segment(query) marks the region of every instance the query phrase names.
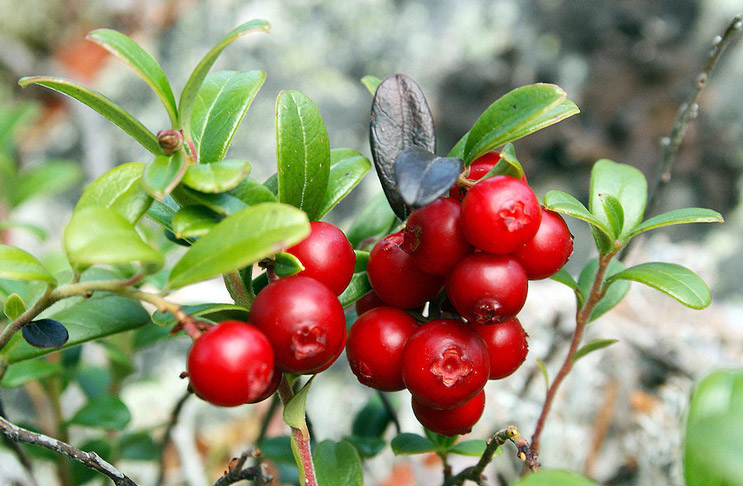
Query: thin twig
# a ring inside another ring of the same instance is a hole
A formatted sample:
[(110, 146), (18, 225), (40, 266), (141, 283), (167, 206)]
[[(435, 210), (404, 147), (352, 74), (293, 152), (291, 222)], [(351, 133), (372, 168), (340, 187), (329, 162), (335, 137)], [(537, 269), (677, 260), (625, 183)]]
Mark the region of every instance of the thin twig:
[(163, 483), (165, 475), (165, 452), (171, 438), (172, 431), (177, 424), (182, 410), (185, 403), (192, 394), (189, 390), (179, 399), (174, 407), (160, 443), (160, 459), (158, 479), (155, 484), (159, 486)]
[(244, 467), (249, 457), (256, 458), (260, 458), (260, 453), (256, 448), (251, 448), (241, 454), (240, 458), (235, 458), (231, 461), (225, 474), (214, 483), (214, 486), (226, 486), (244, 480), (259, 480), (264, 484), (272, 481), (273, 478), (265, 473), (260, 466), (256, 467)]

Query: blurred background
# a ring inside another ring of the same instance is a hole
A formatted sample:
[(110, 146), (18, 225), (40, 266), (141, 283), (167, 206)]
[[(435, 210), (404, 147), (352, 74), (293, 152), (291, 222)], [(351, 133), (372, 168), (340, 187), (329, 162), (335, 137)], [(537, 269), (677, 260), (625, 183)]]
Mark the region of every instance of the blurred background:
[[(72, 160), (81, 173), (66, 191), (13, 206), (12, 219), (41, 227), (46, 239), (20, 228), (6, 233), (11, 243), (52, 261), (61, 251), (59, 236), (84, 185), (119, 163), (151, 160), (144, 148), (87, 107), (41, 87), (18, 88), (19, 77), (36, 74), (65, 76), (90, 85), (129, 110), (154, 132), (169, 126), (166, 112), (144, 82), (84, 36), (99, 26), (121, 30), (145, 47), (161, 64), (178, 96), (192, 68), (214, 43), (235, 26), (252, 18), (265, 18), (273, 24), (270, 35), (254, 34), (227, 47), (213, 69), (266, 70), (267, 79), (242, 124), (226, 157), (250, 160), (252, 177), (262, 181), (275, 171), (274, 99), (282, 89), (302, 90), (316, 103), (326, 122), (332, 147), (348, 147), (369, 155), (368, 128), (371, 97), (359, 78), (404, 73), (416, 79), (428, 99), (436, 124), (437, 152), (443, 156), (495, 99), (518, 86), (538, 82), (558, 83), (581, 109), (581, 114), (514, 143), (516, 152), (538, 196), (559, 188), (586, 202), (591, 164), (604, 157), (642, 169), (652, 185), (658, 174), (663, 138), (669, 134), (680, 105), (689, 97), (714, 40), (742, 8), (740, 0), (627, 0), (622, 2), (549, 0), (351, 0), (347, 1), (169, 0), (24, 0), (0, 0), (0, 120), (22, 102), (35, 102), (35, 113), (15, 139), (14, 158), (25, 171), (49, 160)], [(724, 214), (726, 224), (673, 227), (639, 241), (627, 261), (671, 261), (691, 267), (712, 286), (713, 305), (695, 312), (636, 284), (621, 305), (589, 327), (587, 338), (616, 338), (621, 342), (580, 362), (562, 389), (542, 439), (541, 461), (547, 466), (583, 471), (605, 484), (681, 484), (681, 424), (693, 381), (711, 369), (743, 364), (743, 300), (741, 293), (743, 216), (740, 206), (743, 165), (743, 47), (739, 39), (725, 52), (700, 100), (699, 117), (688, 126), (669, 187), (664, 192), (658, 212), (686, 206), (710, 207)], [(512, 423), (530, 436), (545, 393), (541, 377), (533, 374), (537, 357), (555, 371), (567, 348), (564, 337), (574, 324), (574, 299), (569, 289), (548, 281), (533, 283), (521, 320), (531, 337), (528, 362), (512, 377), (489, 384), (487, 412), (470, 437), (481, 438)], [(193, 399), (187, 401), (166, 456), (165, 484), (201, 485), (220, 475), (229, 459), (254, 442), (268, 404), (224, 410)], [(183, 370), (188, 338), (166, 338), (141, 349), (119, 393), (133, 414), (128, 430), (151, 430), (157, 438), (186, 385), (177, 375)], [(318, 439), (344, 437), (355, 414), (374, 394), (358, 385), (343, 359), (316, 380), (307, 409)], [(440, 466), (429, 457), (394, 457), (388, 450), (366, 463), (367, 484), (432, 484), (440, 479)], [(347, 229), (359, 208), (381, 190), (374, 171), (327, 219)], [(34, 388), (0, 389), (9, 416), (31, 423), (45, 412), (34, 405)], [(584, 224), (569, 220), (577, 248), (567, 267), (576, 273), (593, 254), (591, 236)], [(153, 461), (127, 459), (117, 464), (141, 484), (155, 484), (159, 470)], [(492, 484), (509, 484), (519, 471), (510, 454), (503, 454), (487, 472)], [(0, 485), (25, 482), (12, 454), (0, 445)], [(219, 281), (177, 295), (184, 302), (228, 299)], [(395, 395), (403, 431), (421, 432), (409, 408), (409, 398), (402, 392)], [(94, 344), (84, 346), (83, 356), (94, 366), (111, 359)], [(64, 410), (75, 411), (84, 394), (73, 386), (63, 394)], [(40, 459), (37, 476), (41, 484), (56, 484), (54, 468)], [(280, 423), (271, 423), (268, 435), (285, 433)], [(455, 465), (455, 470), (474, 461), (463, 457)], [(81, 429), (78, 444), (87, 438)]]

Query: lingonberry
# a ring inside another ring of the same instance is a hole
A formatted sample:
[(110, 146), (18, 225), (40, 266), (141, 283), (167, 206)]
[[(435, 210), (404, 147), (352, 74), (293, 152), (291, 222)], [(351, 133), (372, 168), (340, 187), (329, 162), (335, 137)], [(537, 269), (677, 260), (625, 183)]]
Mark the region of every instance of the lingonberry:
[(506, 255), (495, 255), (483, 252), (479, 252), (466, 257), (455, 266), (447, 277), (446, 282), (447, 295), (456, 309), (467, 321), (477, 324), (495, 324), (514, 317), (522, 308), (527, 297), (528, 285), (527, 275), (521, 266), (513, 257)]
[(271, 283), (257, 295), (250, 311), (250, 321), (264, 332), (273, 346), (277, 369), (298, 374), (310, 374), (324, 368), (340, 354), (346, 341), (346, 330), (344, 312), (337, 298), (328, 287), (311, 278), (295, 275)]
[(364, 295), (355, 302), (355, 309), (358, 317), (369, 310), (386, 305), (376, 293), (372, 290)]
[(310, 235), (296, 245), (285, 251), (297, 257), (305, 268), (299, 275), (312, 278), (328, 286), (336, 295), (340, 295), (347, 286), (352, 277), (355, 264), (355, 255), (352, 245), (340, 229), (329, 223), (317, 221), (310, 222), (311, 230)]
[(406, 312), (398, 308), (386, 306), (374, 308), (363, 314), (354, 322), (349, 331), (346, 349), (346, 353), (351, 369), (361, 383), (367, 386), (384, 391), (397, 391), (405, 388), (402, 377), (402, 355), (406, 341), (419, 327), (418, 323)]
[(422, 305), (436, 296), (443, 286), (443, 278), (439, 276), (434, 276), (421, 271), (414, 263), (412, 257), (401, 248), (404, 238), (403, 233), (399, 232), (386, 236), (375, 245), (370, 253), (367, 269), (368, 279), (373, 289), (382, 300), (390, 305), (406, 309), (412, 309)]
[(430, 407), (442, 409), (452, 409), (464, 404), (478, 394), (483, 388), (489, 377), (489, 359), (486, 346), (481, 337), (467, 324), (461, 321), (450, 319), (440, 319), (424, 324), (408, 339), (403, 351), (403, 363), (402, 370), (404, 383), (416, 400)]
[[(479, 181), (500, 159), (500, 152), (493, 151), (485, 154), (474, 161), (466, 168), (461, 173), (468, 179), (472, 181)], [(449, 191), (449, 196), (455, 200), (460, 201), (464, 194), (456, 183)]]
[(424, 207), (416, 210), (409, 215), (404, 232), (403, 250), (410, 254), (415, 264), (420, 270), (433, 275), (444, 275), (460, 260), (474, 250), (464, 237), (459, 224), (460, 210), (460, 203), (450, 198), (441, 198)]
[(238, 321), (224, 321), (210, 329), (196, 339), (188, 355), (187, 362), (187, 371), (192, 389), (201, 398), (213, 404), (226, 407), (235, 406), (250, 402), (261, 396), (269, 386), (273, 376), (274, 364), (274, 352), (268, 338), (256, 327), (247, 323)]
[(510, 253), (533, 237), (537, 232), (541, 218), (541, 208), (535, 195), (529, 186), (515, 178), (503, 175), (499, 175), (478, 182), (466, 194), (462, 203), (461, 224), (464, 235), (468, 241), (476, 247), (487, 252), (497, 254)]
[(525, 360), (528, 353), (527, 334), (516, 317), (507, 321), (494, 325), (473, 325), (474, 329), (483, 339), (487, 346), (490, 359), (490, 379), (499, 379), (507, 377), (517, 370)]
[(461, 435), (469, 433), (480, 418), (484, 410), (485, 402), (485, 392), (481, 391), (475, 397), (463, 404), (453, 409), (447, 410), (438, 409), (430, 407), (420, 402), (413, 397), (411, 403), (414, 414), (419, 422), (428, 429), (439, 434), (447, 436)]
[(277, 391), (283, 376), (282, 370), (274, 369), (273, 376), (265, 391), (259, 396), (252, 400), (245, 403), (253, 404), (258, 403), (270, 397)]
[(539, 228), (535, 236), (513, 252), (513, 256), (520, 262), (530, 280), (544, 279), (550, 277), (563, 267), (572, 253), (573, 247), (573, 236), (570, 232), (563, 218), (557, 213), (543, 209)]

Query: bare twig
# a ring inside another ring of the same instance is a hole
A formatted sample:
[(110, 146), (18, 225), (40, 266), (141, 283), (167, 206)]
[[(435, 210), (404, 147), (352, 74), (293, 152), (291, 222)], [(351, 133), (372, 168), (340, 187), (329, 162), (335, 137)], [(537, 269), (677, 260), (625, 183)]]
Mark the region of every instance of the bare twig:
[(170, 442), (172, 430), (177, 425), (179, 417), (185, 403), (192, 394), (189, 390), (179, 399), (170, 415), (170, 419), (167, 425), (163, 436), (160, 443), (160, 450), (161, 456), (160, 461), (158, 478), (155, 484), (159, 486), (163, 483), (165, 475), (165, 451), (169, 442)]
[(244, 480), (257, 480), (264, 484), (271, 482), (273, 478), (264, 472), (261, 466), (255, 467), (244, 467), (249, 457), (256, 458), (260, 458), (260, 453), (256, 448), (251, 448), (241, 454), (240, 458), (235, 458), (231, 461), (225, 474), (214, 483), (214, 486), (226, 486)]

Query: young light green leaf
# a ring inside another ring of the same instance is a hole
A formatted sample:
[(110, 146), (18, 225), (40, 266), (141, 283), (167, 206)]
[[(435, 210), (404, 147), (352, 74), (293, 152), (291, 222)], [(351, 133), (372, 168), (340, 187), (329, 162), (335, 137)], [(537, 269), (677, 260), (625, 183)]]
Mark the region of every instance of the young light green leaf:
[(333, 149), (331, 152), (331, 163), (327, 188), (325, 194), (314, 219), (319, 220), (346, 196), (361, 180), (371, 167), (371, 162), (361, 154), (351, 149)]
[[(248, 309), (244, 307), (232, 304), (214, 303), (204, 303), (206, 304), (187, 305), (181, 306), (183, 311), (187, 314), (193, 317), (199, 317), (211, 320), (217, 322), (228, 320), (247, 320), (248, 314)], [(169, 313), (163, 312), (155, 312), (152, 316), (152, 321), (159, 326), (166, 327), (171, 327), (177, 323), (177, 319)]]
[(601, 203), (609, 225), (613, 232), (615, 238), (619, 238), (623, 230), (624, 220), (624, 214), (622, 206), (618, 199), (610, 194), (602, 194), (600, 197)]
[(464, 160), (466, 165), (487, 152), (568, 117), (579, 112), (573, 102), (565, 103), (567, 94), (557, 86), (549, 84), (534, 84), (515, 89), (497, 100), (478, 118), (467, 137), (464, 152)]
[(313, 375), (297, 393), (285, 404), (283, 414), (283, 421), (292, 428), (302, 428), (305, 424), (305, 409), (307, 396), (311, 385), (316, 375)]
[(318, 484), (324, 486), (363, 486), (363, 474), (361, 460), (354, 446), (348, 441), (334, 442), (330, 440), (324, 440), (315, 447), (312, 455)]
[(37, 197), (57, 194), (72, 187), (82, 180), (84, 174), (81, 167), (77, 162), (66, 160), (51, 160), (19, 174), (17, 184), (11, 194), (11, 206), (17, 206), (29, 199)]
[(372, 96), (374, 96), (378, 87), (382, 80), (375, 76), (371, 75), (367, 75), (361, 78), (361, 82), (367, 89)]
[(203, 236), (209, 232), (214, 226), (222, 220), (222, 217), (204, 206), (186, 206), (179, 210), (172, 218), (172, 231), (177, 238), (193, 238)]
[(168, 284), (171, 290), (244, 267), (272, 255), (297, 243), (307, 236), (310, 230), (308, 219), (303, 212), (284, 204), (276, 203), (263, 203), (255, 206), (248, 207), (226, 218), (215, 226), (208, 234), (200, 238), (182, 257), (174, 266), (170, 275)]
[(508, 143), (501, 152), (500, 160), (480, 179), (492, 177), (496, 175), (507, 175), (519, 179), (521, 179), (523, 175), (523, 169), (516, 157), (514, 148), (512, 143)]
[(297, 91), (284, 91), (277, 97), (276, 108), (277, 157), (278, 175), (278, 195), (281, 202), (295, 206), (305, 211), (311, 219), (316, 219), (327, 189), (330, 169), (330, 152), (327, 132), (320, 113), (312, 101), (305, 95)]
[(666, 294), (688, 307), (696, 309), (701, 309), (708, 306), (711, 301), (710, 290), (704, 281), (695, 273), (689, 269), (677, 264), (658, 262), (650, 262), (634, 266), (608, 277), (606, 281), (625, 280), (634, 281), (645, 284)]
[(22, 315), (26, 310), (26, 306), (22, 298), (16, 293), (13, 293), (9, 295), (4, 304), (3, 309), (5, 316), (12, 321), (16, 319)]
[(538, 358), (537, 357), (536, 362), (538, 367), (541, 372), (545, 382), (545, 389), (549, 391), (550, 379), (548, 370), (544, 361)]
[(24, 88), (31, 84), (41, 85), (69, 96), (81, 102), (97, 112), (118, 126), (153, 154), (157, 156), (163, 154), (155, 135), (151, 132), (131, 114), (100, 93), (76, 82), (65, 78), (44, 76), (23, 77), (19, 81), (19, 85)]
[(164, 263), (162, 255), (142, 240), (132, 224), (114, 210), (100, 207), (87, 207), (74, 212), (72, 217), (64, 231), (63, 240), (66, 253), (71, 264), (82, 269), (98, 264), (109, 265), (125, 264), (139, 262), (147, 273), (153, 273), (160, 269)]
[(576, 351), (572, 359), (573, 363), (577, 362), (580, 359), (588, 354), (598, 350), (603, 349), (617, 342), (617, 339), (598, 339), (590, 342), (584, 345)]
[(640, 223), (633, 228), (628, 236), (634, 236), (646, 231), (665, 226), (675, 225), (677, 224), (723, 222), (721, 214), (710, 209), (700, 208), (684, 208), (670, 211), (650, 218)]
[(397, 217), (391, 208), (386, 198), (384, 193), (380, 192), (369, 201), (361, 211), (351, 227), (347, 233), (347, 236), (354, 248), (358, 248), (361, 243), (371, 238), (384, 236), (396, 225), (398, 221)]
[(305, 269), (305, 268), (299, 259), (291, 253), (280, 252), (275, 256), (274, 263), (274, 271), (278, 277), (285, 277), (297, 274)]
[[(601, 300), (596, 305), (589, 318), (589, 322), (596, 319), (616, 306), (624, 297), (628, 291), (630, 286), (630, 282), (621, 280), (619, 281), (612, 281), (610, 286)], [(581, 295), (587, 298), (594, 280), (598, 265), (598, 260), (595, 258), (586, 263), (579, 276), (578, 284)], [(624, 270), (625, 266), (619, 260), (612, 260), (607, 269), (605, 277), (605, 282), (610, 279), (607, 278)]]
[(145, 167), (142, 179), (142, 184), (145, 190), (154, 198), (160, 200), (167, 195), (171, 193), (180, 182), (184, 176), (188, 167), (182, 150), (170, 155), (164, 155), (156, 157), (152, 162)]
[(46, 231), (42, 228), (34, 224), (16, 221), (0, 221), (0, 232), (10, 229), (20, 229), (28, 232), (33, 235), (41, 241), (47, 240), (47, 235)]
[(544, 203), (547, 208), (553, 211), (580, 219), (590, 224), (602, 233), (608, 238), (613, 240), (613, 235), (610, 229), (600, 220), (585, 208), (583, 204), (571, 195), (561, 191), (553, 190), (547, 193), (544, 197)]
[(180, 208), (180, 205), (170, 196), (168, 196), (161, 201), (154, 201), (147, 212), (147, 216), (151, 219), (172, 232), (172, 218)]
[(549, 278), (565, 285), (574, 290), (579, 290), (577, 283), (570, 273), (563, 267), (556, 273)]
[(56, 285), (56, 279), (49, 272), (35, 257), (21, 249), (12, 246), (0, 244), (0, 278), (5, 278), (13, 280), (34, 281), (41, 281)]
[(458, 442), (446, 452), (459, 455), (475, 457), (481, 457), (486, 450), (487, 444), (485, 440), (467, 440), (469, 441)]
[(181, 184), (175, 188), (172, 195), (179, 205), (183, 207), (191, 205), (200, 205), (208, 208), (218, 214), (224, 216), (228, 216), (236, 213), (244, 209), (248, 206), (245, 202), (227, 192), (227, 193), (208, 194), (190, 189)]
[(162, 69), (155, 59), (134, 41), (123, 33), (109, 29), (97, 29), (90, 32), (86, 38), (100, 45), (115, 56), (122, 62), (130, 68), (151, 87), (163, 104), (171, 121), (173, 129), (177, 127), (177, 111), (175, 99), (169, 83)]
[(146, 164), (135, 162), (131, 162), (120, 165), (108, 171), (99, 177), (86, 188), (75, 207), (75, 211), (90, 207), (100, 207), (114, 210), (132, 224), (137, 222), (149, 208), (153, 201), (142, 185), (142, 176)]
[(189, 166), (183, 178), (183, 183), (187, 186), (197, 191), (204, 193), (218, 193), (225, 192), (238, 186), (243, 179), (249, 174), (251, 167), (249, 161), (239, 160), (223, 160), (218, 162), (208, 163), (202, 163)]
[(601, 159), (594, 164), (591, 174), (589, 210), (594, 216), (607, 225), (612, 226), (601, 198), (610, 195), (616, 198), (623, 211), (623, 225), (619, 235), (622, 240), (626, 239), (632, 229), (641, 222), (644, 214), (647, 197), (647, 182), (641, 171), (627, 164), (620, 164), (607, 159)]
[(265, 202), (278, 202), (277, 196), (261, 183), (249, 177), (245, 177), (238, 185), (238, 186), (228, 191), (228, 194), (242, 201), (247, 205), (253, 205)]
[(128, 408), (120, 398), (113, 396), (103, 396), (91, 400), (75, 413), (69, 421), (70, 424), (79, 425), (90, 427), (97, 427), (112, 430), (120, 430), (124, 429), (131, 419), (131, 414)]
[(9, 366), (2, 378), (0, 385), (4, 388), (15, 388), (23, 385), (29, 382), (46, 378), (64, 372), (62, 367), (59, 363), (54, 363), (44, 360), (33, 360), (28, 362), (19, 363)]
[(223, 50), (231, 43), (240, 37), (255, 32), (270, 32), (270, 25), (267, 21), (260, 19), (255, 19), (240, 25), (229, 33), (203, 57), (190, 76), (181, 94), (178, 106), (179, 112), (179, 123), (183, 132), (185, 140), (191, 139), (191, 126), (193, 113), (195, 106), (197, 97), (203, 82), (212, 66)]
[(513, 486), (600, 486), (586, 477), (569, 471), (553, 470), (540, 470), (527, 476)]
[(223, 159), (236, 130), (265, 79), (265, 73), (261, 71), (222, 71), (208, 75), (200, 87), (191, 118), (191, 133), (197, 155), (196, 159), (200, 164), (217, 162)]
[(395, 455), (407, 455), (424, 453), (434, 451), (436, 448), (435, 444), (428, 438), (412, 433), (402, 433), (393, 438), (390, 444), (392, 450)]
[(344, 291), (340, 294), (338, 298), (342, 306), (345, 307), (353, 303), (372, 290), (372, 288), (368, 280), (367, 272), (362, 272), (354, 273), (349, 284)]

